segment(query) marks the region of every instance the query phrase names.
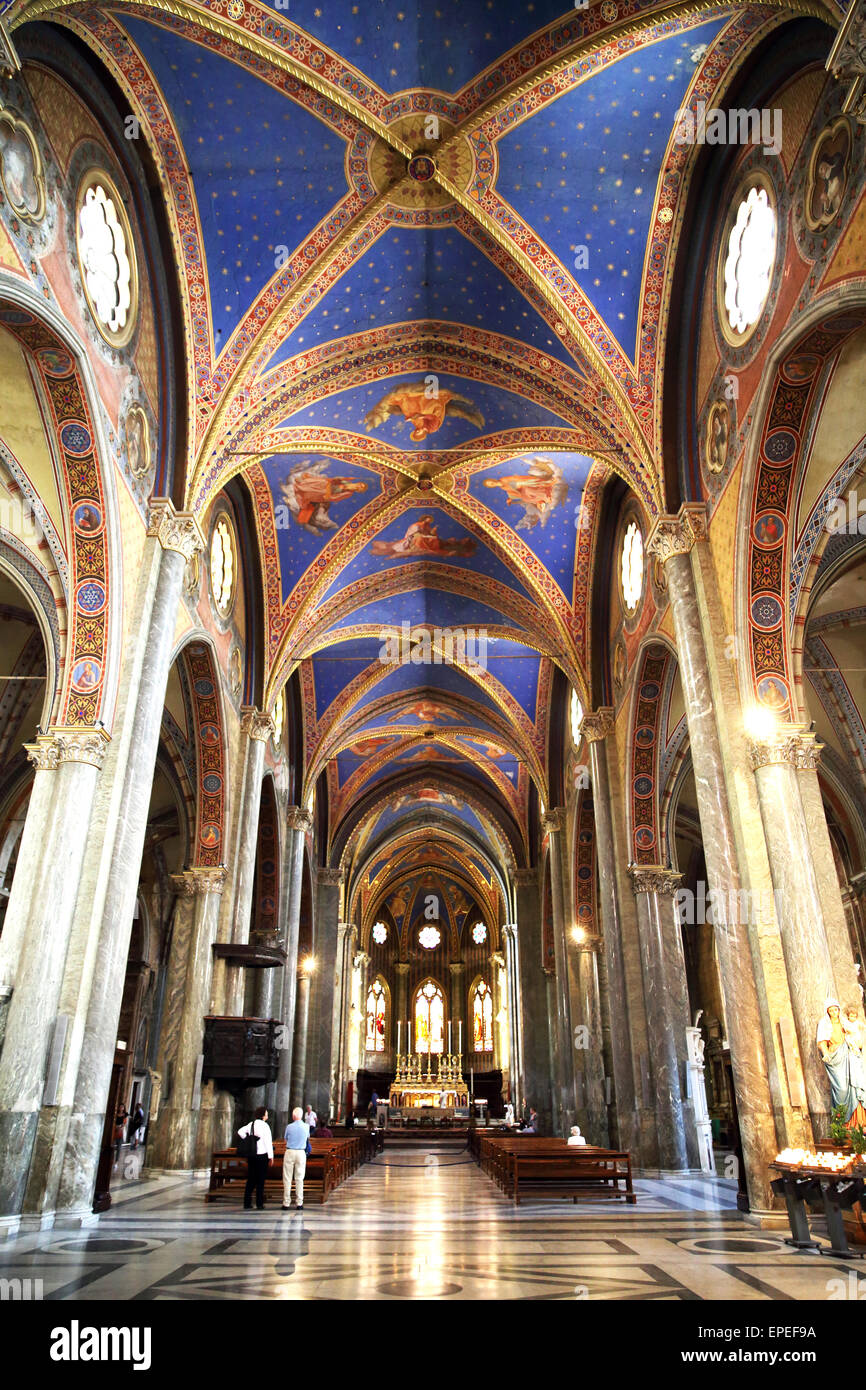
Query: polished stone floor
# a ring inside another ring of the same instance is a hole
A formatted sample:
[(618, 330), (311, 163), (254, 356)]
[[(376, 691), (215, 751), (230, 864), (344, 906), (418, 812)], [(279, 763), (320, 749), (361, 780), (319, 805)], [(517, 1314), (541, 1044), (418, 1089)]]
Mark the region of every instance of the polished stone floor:
[(205, 1204), (206, 1181), (164, 1176), (120, 1187), (114, 1206), (91, 1230), (35, 1232), (0, 1244), (0, 1278), (41, 1278), (45, 1300), (392, 1299), (827, 1300), (832, 1280), (847, 1279), (850, 1265), (812, 1253), (794, 1252), (778, 1233), (747, 1226), (735, 1211), (733, 1183), (694, 1175), (664, 1180), (637, 1179), (638, 1206), (531, 1200), (517, 1210), (462, 1152), (388, 1148), (335, 1192), (324, 1207), (307, 1204), (303, 1212), (244, 1212), (235, 1200)]

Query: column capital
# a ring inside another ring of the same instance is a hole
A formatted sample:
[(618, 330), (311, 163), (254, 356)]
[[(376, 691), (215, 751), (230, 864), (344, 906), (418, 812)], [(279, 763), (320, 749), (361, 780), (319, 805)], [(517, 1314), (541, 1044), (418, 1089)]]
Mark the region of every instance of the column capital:
[(331, 867), (319, 867), (317, 870), (317, 884), (325, 886), (338, 886), (342, 883), (343, 877), (343, 870), (339, 867), (335, 868)]
[(797, 769), (810, 770), (817, 768), (823, 746), (812, 732), (796, 725), (781, 725), (771, 735), (751, 742), (749, 746), (750, 759), (753, 771), (765, 766), (787, 764)]
[(287, 829), (294, 831), (300, 831), (307, 833), (312, 829), (313, 821), (312, 813), (297, 806), (289, 806), (287, 809)]
[(272, 736), (275, 730), (274, 722), (272, 717), (253, 707), (247, 707), (243, 711), (241, 723), (241, 730), (252, 740), (267, 742)]
[(191, 867), (181, 873), (171, 875), (170, 880), (172, 887), (178, 896), (188, 898), (205, 895), (209, 893), (222, 894), (227, 877), (227, 870), (223, 867)]
[(696, 542), (707, 538), (706, 506), (701, 503), (687, 503), (682, 506), (677, 516), (663, 515), (657, 517), (648, 537), (646, 545), (647, 552), (658, 556), (663, 565), (675, 555), (688, 554)]
[(402, 961), (395, 962), (395, 970), (398, 975), (403, 976), (408, 975), (410, 966), (408, 962)]
[(179, 552), (187, 562), (198, 552), (204, 549), (205, 543), (197, 518), (191, 513), (177, 513), (169, 498), (153, 500), (148, 512), (147, 536), (158, 539), (162, 549)]
[(866, 123), (866, 93), (863, 88), (866, 75), (866, 12), (863, 5), (854, 1), (841, 25), (825, 65), (837, 81), (846, 84), (848, 89), (843, 101), (842, 110), (853, 115), (860, 125)]
[(519, 868), (514, 870), (514, 879), (516, 886), (521, 887), (537, 886), (537, 869), (533, 868)]
[(682, 879), (682, 874), (664, 866), (651, 864), (630, 864), (627, 869), (632, 881), (634, 893), (657, 893), (662, 896), (674, 896)]
[(505, 923), (500, 926), (500, 935), (506, 940), (512, 940), (516, 938), (517, 932), (517, 923)]
[(48, 734), (39, 736), (35, 743), (25, 745), (28, 758), (33, 762), (38, 770), (55, 770), (65, 762), (87, 764), (102, 769), (111, 736), (104, 730), (88, 728), (57, 728), (51, 729)]
[(581, 732), (583, 736), (590, 744), (604, 739), (614, 729), (614, 711), (612, 707), (601, 707), (595, 711), (585, 714), (581, 727)]
[(502, 953), (497, 951), (491, 954), (491, 961), (497, 965), (502, 969), (506, 969), (506, 961)]
[(458, 976), (465, 970), (465, 962), (461, 961), (457, 961), (449, 963), (449, 970), (452, 976)]
[(371, 957), (366, 951), (360, 951), (355, 954), (353, 964), (356, 969), (360, 969), (371, 964)]
[(566, 812), (564, 807), (550, 808), (542, 814), (541, 820), (543, 828), (549, 833), (558, 833), (563, 827)]

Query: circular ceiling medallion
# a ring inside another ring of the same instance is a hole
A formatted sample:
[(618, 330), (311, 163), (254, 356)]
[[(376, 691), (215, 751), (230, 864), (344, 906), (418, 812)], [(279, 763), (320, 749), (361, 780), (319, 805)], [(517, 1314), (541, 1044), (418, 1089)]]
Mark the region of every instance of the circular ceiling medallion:
[(84, 177), (79, 187), (76, 204), (76, 241), (80, 273), (89, 309), (102, 337), (113, 347), (123, 347), (130, 341), (135, 324), (138, 305), (138, 283), (136, 262), (130, 225), (121, 196), (104, 170), (92, 168)]
[(417, 154), (410, 159), (407, 167), (409, 175), (413, 180), (423, 183), (430, 181), (435, 175), (435, 165), (433, 159), (425, 154)]

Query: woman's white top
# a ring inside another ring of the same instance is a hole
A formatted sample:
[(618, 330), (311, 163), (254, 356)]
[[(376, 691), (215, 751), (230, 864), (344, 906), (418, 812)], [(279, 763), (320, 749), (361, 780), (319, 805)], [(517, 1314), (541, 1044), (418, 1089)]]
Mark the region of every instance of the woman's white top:
[(258, 1157), (267, 1154), (272, 1161), (274, 1157), (272, 1134), (270, 1127), (264, 1120), (255, 1120), (238, 1130), (239, 1135), (244, 1136), (252, 1130), (257, 1140), (257, 1151)]

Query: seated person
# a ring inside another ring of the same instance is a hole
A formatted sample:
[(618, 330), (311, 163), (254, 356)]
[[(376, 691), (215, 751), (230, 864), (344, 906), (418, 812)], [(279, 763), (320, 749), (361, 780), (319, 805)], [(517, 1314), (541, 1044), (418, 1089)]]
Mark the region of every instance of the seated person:
[(586, 1146), (586, 1140), (581, 1134), (579, 1126), (572, 1126), (570, 1132), (567, 1142), (569, 1146)]
[(538, 1134), (539, 1129), (538, 1114), (534, 1107), (530, 1106), (529, 1118), (527, 1123), (519, 1127), (518, 1132), (523, 1133), (527, 1133)]

